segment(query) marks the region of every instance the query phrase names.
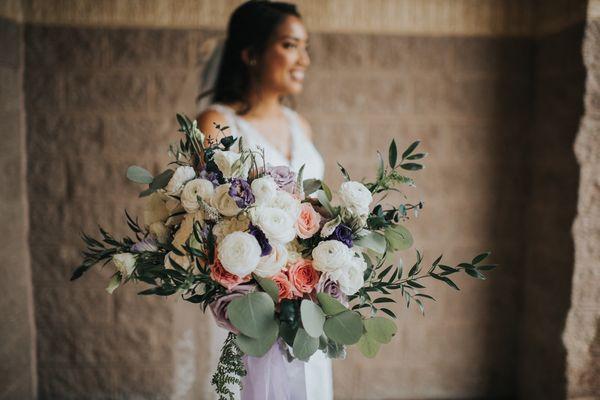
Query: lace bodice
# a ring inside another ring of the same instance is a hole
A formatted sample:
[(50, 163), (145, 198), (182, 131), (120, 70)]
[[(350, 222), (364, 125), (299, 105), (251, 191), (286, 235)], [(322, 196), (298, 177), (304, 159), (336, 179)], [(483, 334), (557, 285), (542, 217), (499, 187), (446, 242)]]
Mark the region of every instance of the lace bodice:
[(299, 118), (296, 112), (286, 107), (283, 110), (288, 121), (291, 137), (291, 159), (289, 160), (250, 123), (242, 117), (236, 114), (232, 108), (221, 104), (214, 104), (208, 107), (224, 115), (230, 128), (231, 134), (235, 137), (242, 137), (245, 144), (250, 147), (257, 148), (259, 147), (264, 149), (266, 162), (274, 166), (285, 165), (289, 167), (296, 172), (305, 164), (303, 175), (304, 179), (311, 178), (322, 179), (324, 172), (324, 163), (321, 156), (313, 144), (302, 130)]

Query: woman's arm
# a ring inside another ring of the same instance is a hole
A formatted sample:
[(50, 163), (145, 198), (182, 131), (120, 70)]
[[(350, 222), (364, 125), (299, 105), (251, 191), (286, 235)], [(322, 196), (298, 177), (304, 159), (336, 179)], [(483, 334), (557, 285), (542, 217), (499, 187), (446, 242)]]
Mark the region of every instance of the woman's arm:
[[(204, 146), (220, 141), (224, 136), (224, 134), (218, 127), (222, 128), (227, 126), (227, 120), (223, 114), (215, 110), (210, 109), (203, 112), (197, 117), (198, 127), (205, 136)], [(225, 135), (229, 134), (229, 130), (225, 130)]]

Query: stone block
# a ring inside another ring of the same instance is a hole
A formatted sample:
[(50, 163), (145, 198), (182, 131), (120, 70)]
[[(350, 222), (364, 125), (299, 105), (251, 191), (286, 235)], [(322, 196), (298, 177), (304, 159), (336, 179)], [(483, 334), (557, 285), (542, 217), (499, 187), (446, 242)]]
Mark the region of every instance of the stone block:
[(377, 70), (383, 70), (404, 73), (408, 68), (411, 62), (412, 56), (410, 49), (411, 39), (403, 36), (391, 35), (384, 35), (375, 34), (367, 36), (368, 59), (371, 67)]
[(322, 33), (311, 36), (310, 43), (309, 54), (313, 68), (317, 68), (320, 70), (333, 71), (344, 70), (342, 71), (360, 70), (365, 67), (370, 62), (368, 48), (369, 44), (367, 35), (346, 35)]

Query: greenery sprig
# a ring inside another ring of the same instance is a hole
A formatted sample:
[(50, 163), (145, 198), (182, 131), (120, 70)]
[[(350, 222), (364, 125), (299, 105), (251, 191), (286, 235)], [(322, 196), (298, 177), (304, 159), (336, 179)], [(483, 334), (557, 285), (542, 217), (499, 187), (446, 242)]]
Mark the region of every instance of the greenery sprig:
[(237, 385), (242, 389), (241, 380), (247, 373), (242, 358), (243, 354), (235, 341), (236, 335), (232, 333), (229, 333), (222, 348), (216, 371), (212, 377), (211, 383), (215, 388), (217, 394), (220, 400), (235, 400), (234, 393), (229, 387), (233, 385)]

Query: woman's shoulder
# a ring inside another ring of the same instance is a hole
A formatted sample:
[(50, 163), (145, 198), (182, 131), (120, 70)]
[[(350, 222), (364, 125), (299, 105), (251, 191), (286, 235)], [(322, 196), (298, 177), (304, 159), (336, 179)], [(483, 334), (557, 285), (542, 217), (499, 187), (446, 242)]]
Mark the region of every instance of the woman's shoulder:
[(219, 138), (222, 134), (221, 128), (228, 126), (231, 123), (228, 121), (227, 110), (223, 107), (221, 105), (213, 104), (199, 114), (197, 118), (198, 127), (206, 136), (207, 140)]

